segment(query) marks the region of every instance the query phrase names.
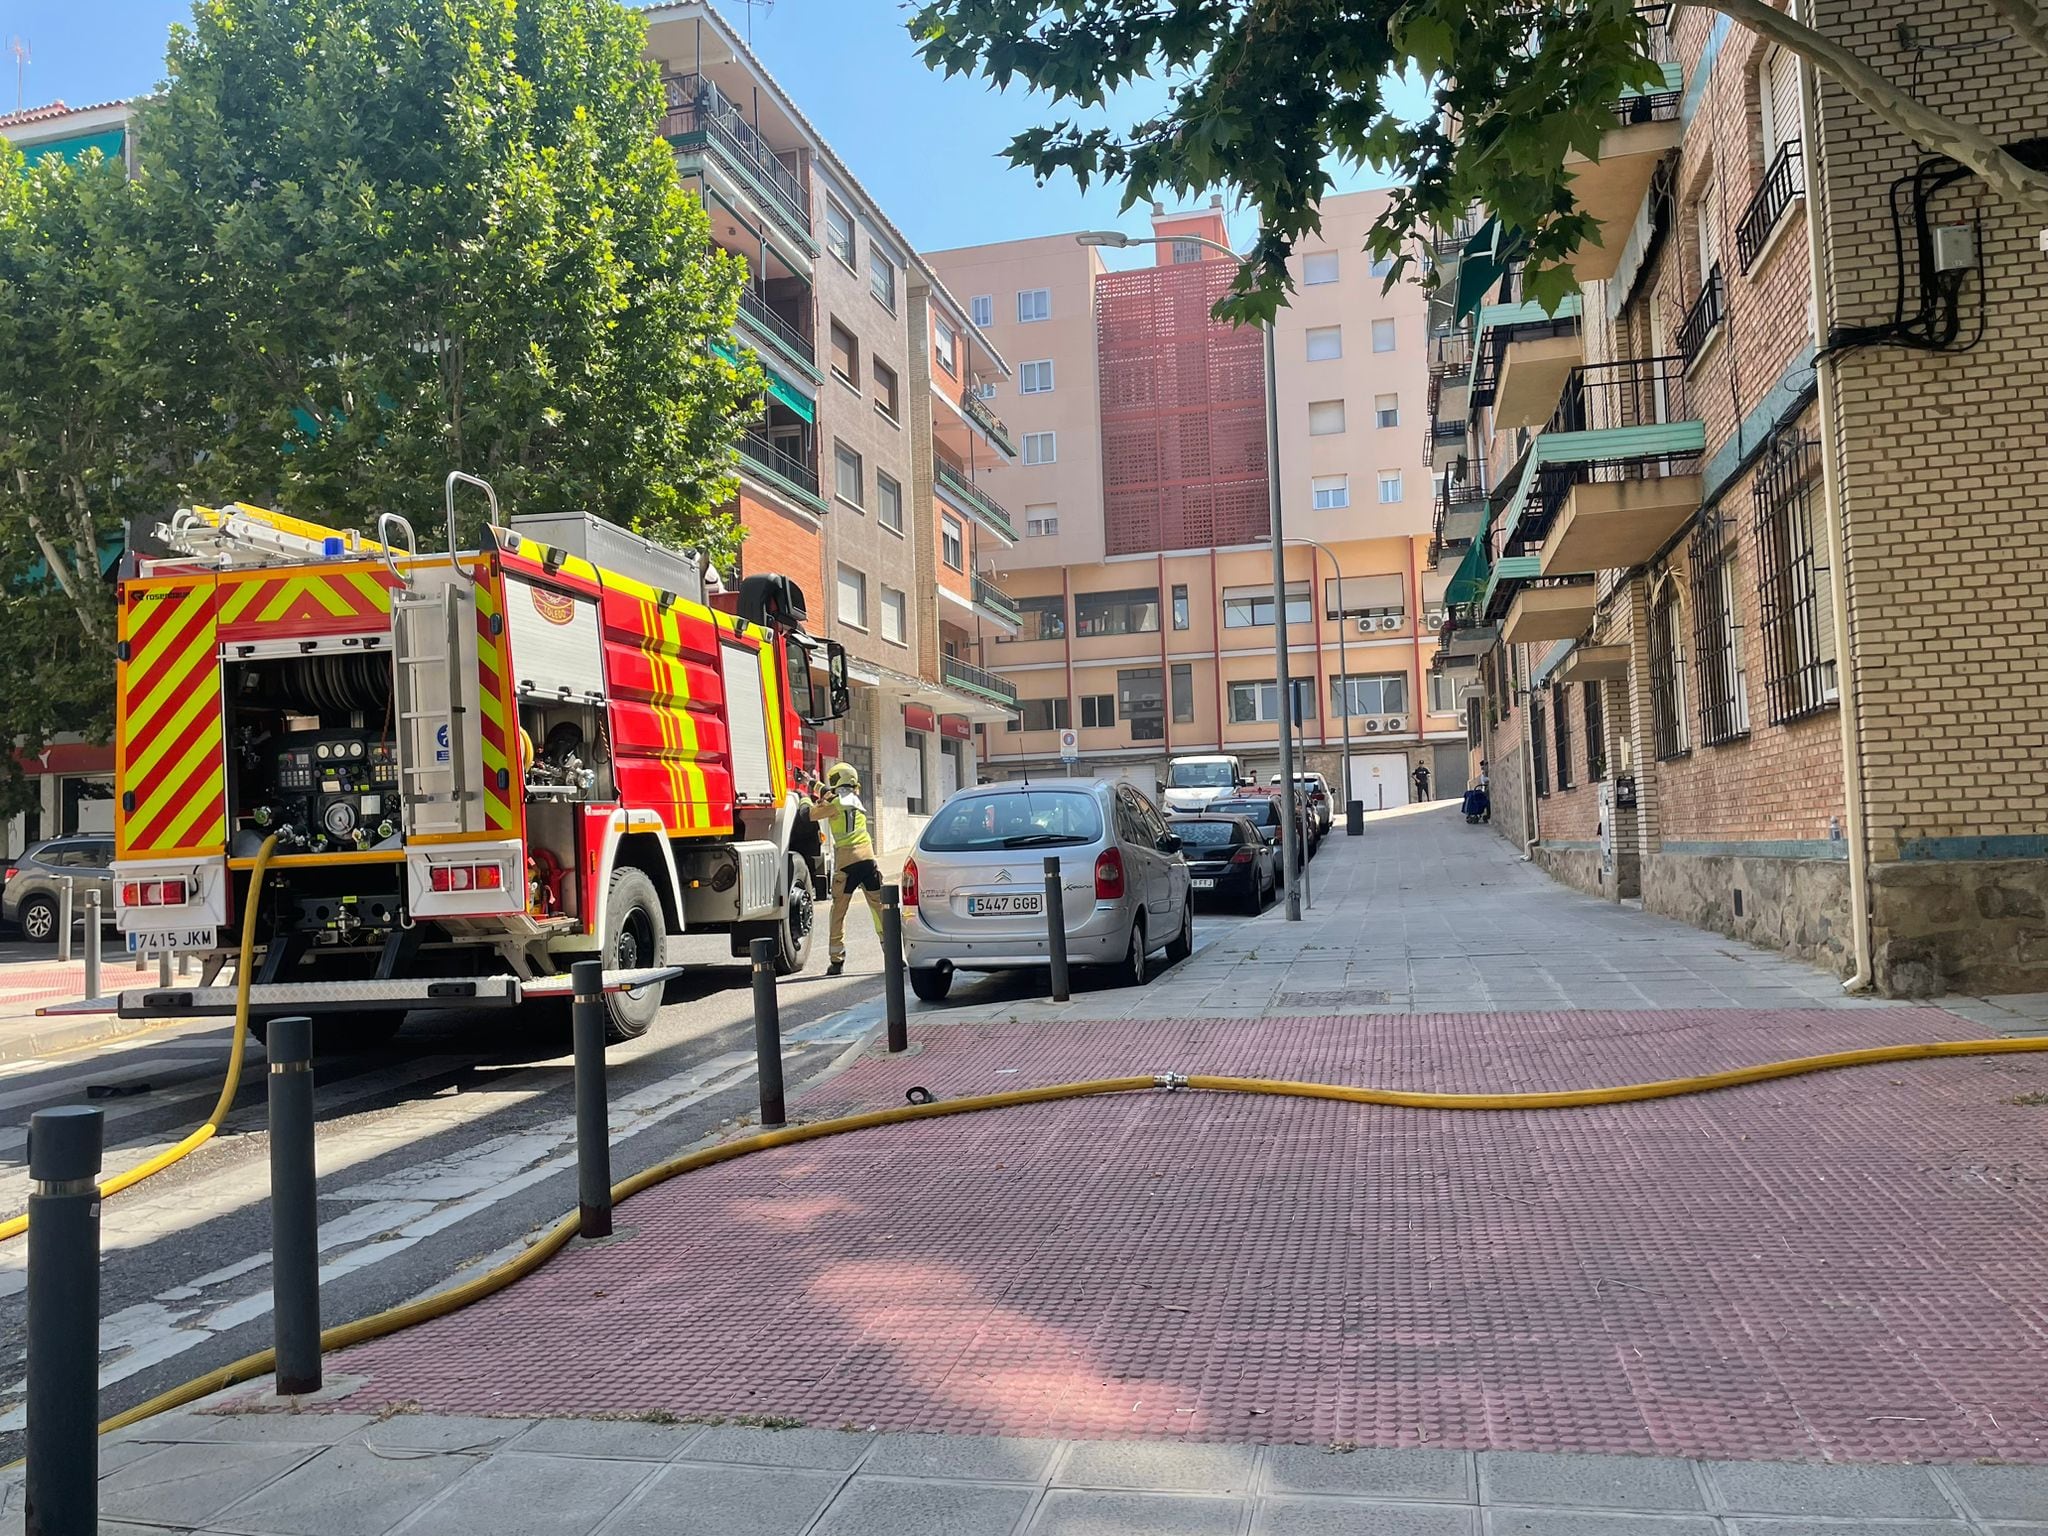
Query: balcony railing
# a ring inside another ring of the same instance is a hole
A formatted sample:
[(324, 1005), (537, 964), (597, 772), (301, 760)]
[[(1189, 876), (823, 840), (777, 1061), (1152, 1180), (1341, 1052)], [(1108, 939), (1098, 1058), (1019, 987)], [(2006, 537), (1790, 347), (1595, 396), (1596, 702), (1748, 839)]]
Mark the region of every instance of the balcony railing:
[(960, 402), (963, 412), (1006, 453), (1014, 455), (1015, 450), (1004, 424), (980, 397), (974, 387), (971, 385), (962, 392)]
[[(1698, 425), (1688, 408), (1683, 359), (1659, 357), (1584, 365), (1567, 379), (1556, 413), (1533, 444), (1548, 449), (1564, 434), (1597, 434), (1623, 429), (1645, 429), (1618, 440), (1643, 450), (1619, 453), (1575, 446), (1566, 456), (1550, 457), (1539, 451), (1525, 505), (1504, 549), (1516, 556), (1541, 546), (1575, 486), (1687, 475), (1698, 471)], [(1582, 445), (1607, 444), (1616, 440), (1590, 437), (1570, 439)], [(1682, 438), (1694, 444), (1691, 451), (1670, 451)]]
[(935, 458), (935, 481), (941, 495), (963, 510), (992, 532), (1013, 544), (1018, 535), (1005, 509), (945, 460)]
[(741, 435), (737, 451), (753, 466), (808, 498), (817, 510), (822, 510), (818, 476), (814, 467), (789, 451), (765, 433), (750, 429)]
[(1690, 366), (1722, 324), (1725, 304), (1725, 282), (1720, 264), (1716, 262), (1710, 269), (1699, 294), (1687, 311), (1680, 326), (1677, 338), (1680, 354), (1686, 366)]
[(941, 661), (942, 678), (947, 683), (1014, 708), (1018, 702), (1016, 686), (1004, 678), (951, 656), (942, 656)]
[(1021, 611), (1008, 593), (984, 576), (976, 574), (973, 579), (973, 599), (976, 606), (1013, 625), (1021, 625)]
[(781, 206), (776, 211), (792, 218), (807, 236), (812, 230), (810, 197), (804, 181), (784, 166), (735, 104), (706, 77), (694, 73), (663, 76), (666, 109), (659, 132), (670, 141), (702, 136), (763, 185), (767, 194)]
[(747, 320), (759, 326), (769, 335), (816, 370), (816, 357), (814, 343), (808, 335), (773, 310), (765, 299), (751, 287), (742, 287), (740, 299), (740, 309)]
[(1737, 227), (1736, 244), (1740, 270), (1747, 275), (1759, 258), (1771, 235), (1794, 202), (1804, 196), (1802, 146), (1799, 140), (1790, 140), (1780, 146), (1753, 195)]

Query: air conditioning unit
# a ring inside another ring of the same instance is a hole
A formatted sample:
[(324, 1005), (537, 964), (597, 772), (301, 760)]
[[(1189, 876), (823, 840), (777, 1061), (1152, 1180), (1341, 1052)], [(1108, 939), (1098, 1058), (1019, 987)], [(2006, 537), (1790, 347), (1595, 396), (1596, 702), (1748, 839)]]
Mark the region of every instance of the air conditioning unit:
[(1391, 716), (1385, 720), (1385, 727), (1388, 731), (1397, 732), (1404, 730), (1406, 726), (1405, 717)]
[(1362, 616), (1356, 619), (1357, 630), (1362, 634), (1372, 632), (1374, 628), (1374, 620), (1369, 616)]
[(1444, 610), (1440, 609), (1427, 611), (1425, 618), (1426, 627), (1433, 630), (1440, 630), (1445, 623), (1447, 615)]
[(1403, 626), (1403, 618), (1397, 614), (1386, 614), (1379, 619), (1379, 628), (1383, 631), (1397, 631)]
[(1381, 728), (1380, 720), (1375, 717), (1367, 717), (1363, 723), (1363, 729), (1368, 733), (1378, 733)]

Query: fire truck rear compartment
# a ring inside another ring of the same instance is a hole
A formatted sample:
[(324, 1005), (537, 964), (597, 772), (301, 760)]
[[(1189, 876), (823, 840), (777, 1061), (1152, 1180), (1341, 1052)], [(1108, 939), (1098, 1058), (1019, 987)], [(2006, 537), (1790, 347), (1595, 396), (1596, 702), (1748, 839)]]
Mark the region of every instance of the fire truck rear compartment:
[(334, 853), (398, 847), (402, 832), (390, 654), (374, 650), (228, 660), (226, 684), (231, 854), (249, 857), (267, 834), (277, 835), (279, 853)]

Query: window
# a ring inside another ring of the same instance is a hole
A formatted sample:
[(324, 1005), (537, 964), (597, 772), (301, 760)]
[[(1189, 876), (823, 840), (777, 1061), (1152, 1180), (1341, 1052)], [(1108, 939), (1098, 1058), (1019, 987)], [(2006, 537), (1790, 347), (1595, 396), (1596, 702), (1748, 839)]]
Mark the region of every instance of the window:
[(1027, 537), (1051, 537), (1058, 533), (1059, 524), (1056, 506), (1052, 504), (1039, 504), (1025, 506), (1025, 529)]
[(1528, 704), (1529, 749), (1533, 759), (1533, 773), (1535, 792), (1540, 797), (1547, 797), (1551, 791), (1545, 705), (1541, 695), (1532, 692)]
[(1690, 751), (1681, 613), (1676, 580), (1667, 574), (1652, 607), (1649, 640), (1654, 746), (1659, 761), (1685, 756)]
[(1554, 721), (1554, 751), (1557, 789), (1562, 792), (1573, 788), (1568, 684), (1552, 684), (1551, 693), (1552, 716)]
[(1203, 247), (1198, 241), (1190, 239), (1174, 239), (1171, 245), (1171, 264), (1188, 264), (1198, 262), (1203, 259)]
[(859, 384), (858, 342), (853, 333), (835, 319), (829, 326), (831, 365), (833, 374), (848, 384), (858, 388)]
[(826, 244), (833, 254), (851, 270), (856, 267), (856, 251), (854, 223), (850, 214), (828, 196), (826, 200)]
[(1165, 737), (1164, 720), (1164, 704), (1161, 687), (1162, 675), (1158, 667), (1140, 669), (1118, 670), (1118, 713), (1130, 725), (1132, 741), (1163, 741)]
[(941, 513), (941, 552), (946, 565), (957, 571), (965, 571), (964, 528), (960, 520), (950, 514)]
[(837, 568), (837, 611), (840, 622), (865, 631), (867, 624), (866, 606), (867, 598), (867, 583), (865, 574), (841, 564)]
[(1606, 775), (1604, 736), (1604, 698), (1601, 683), (1589, 682), (1582, 685), (1583, 693), (1582, 705), (1585, 725), (1587, 774), (1590, 782), (1602, 781)]
[(862, 458), (857, 452), (835, 441), (834, 449), (835, 469), (835, 495), (856, 508), (864, 508), (864, 479)]
[(1062, 595), (1017, 598), (1015, 601), (1023, 617), (1019, 640), (1050, 640), (1063, 638), (1066, 632), (1066, 598)]
[(1309, 431), (1311, 435), (1335, 435), (1345, 432), (1345, 401), (1339, 400), (1312, 402), (1309, 406)]
[(1022, 462), (1026, 465), (1050, 464), (1056, 462), (1057, 456), (1056, 433), (1051, 431), (1022, 434)]
[(1071, 713), (1068, 698), (1061, 697), (1048, 699), (1019, 699), (1020, 715), (1011, 719), (1006, 726), (1009, 732), (1058, 730), (1071, 729)]
[[(1228, 688), (1228, 708), (1231, 723), (1273, 723), (1279, 720), (1279, 692), (1277, 682), (1273, 680), (1231, 682)], [(1314, 683), (1309, 679), (1289, 679), (1294, 702), (1293, 722), (1297, 724), (1316, 718)]]
[(1428, 674), (1428, 706), (1430, 714), (1439, 715), (1455, 714), (1458, 708), (1457, 699), (1459, 688), (1457, 681), (1447, 672), (1433, 671)]
[[(1409, 678), (1405, 672), (1350, 677), (1350, 716), (1405, 716), (1407, 712)], [(1344, 678), (1336, 677), (1330, 680), (1331, 710), (1336, 716), (1344, 713)]]
[(1075, 631), (1079, 637), (1156, 633), (1159, 629), (1159, 596), (1157, 587), (1079, 594), (1075, 596)]
[[(1225, 588), (1221, 594), (1224, 628), (1270, 627), (1274, 621), (1273, 588), (1267, 587)], [(1313, 621), (1308, 583), (1288, 583), (1286, 590), (1287, 622), (1291, 624), (1305, 624)]]
[(1099, 728), (1110, 727), (1115, 724), (1115, 700), (1112, 694), (1083, 695), (1080, 700), (1081, 710), (1081, 724), (1083, 728)]
[(1725, 538), (1725, 522), (1717, 513), (1704, 512), (1689, 543), (1688, 554), (1693, 586), (1694, 648), (1701, 740), (1709, 746), (1746, 736), (1750, 728), (1746, 670), (1742, 654), (1735, 544)]
[(881, 634), (886, 641), (901, 645), (906, 643), (906, 598), (903, 592), (885, 586), (880, 591)]
[(957, 346), (957, 336), (952, 327), (942, 318), (935, 317), (933, 324), (933, 349), (935, 363), (946, 375), (958, 377)]
[(896, 265), (887, 253), (871, 242), (869, 257), (869, 280), (871, 293), (892, 315), (896, 309)]
[(1394, 428), (1400, 425), (1399, 397), (1397, 393), (1376, 395), (1375, 404), (1376, 425), (1380, 428)]
[(1334, 360), (1342, 357), (1341, 326), (1309, 328), (1306, 333), (1306, 356), (1308, 361)]
[(877, 502), (877, 516), (881, 526), (898, 533), (903, 532), (902, 493), (900, 483), (888, 475), (878, 470), (876, 478)]
[(1389, 254), (1373, 257), (1370, 264), (1370, 275), (1379, 278), (1385, 278), (1391, 274), (1395, 258)]
[(1019, 290), (1016, 297), (1017, 319), (1019, 323), (1029, 323), (1045, 321), (1050, 318), (1050, 289)]
[(1331, 619), (1405, 614), (1406, 605), (1406, 578), (1397, 573), (1361, 577), (1325, 578), (1325, 617)]
[(1190, 614), (1189, 587), (1184, 584), (1175, 584), (1171, 590), (1171, 624), (1174, 631), (1187, 631), (1190, 626)]
[(1052, 392), (1054, 387), (1054, 366), (1051, 360), (1022, 362), (1019, 373), (1021, 394), (1030, 395)]
[(1305, 285), (1322, 285), (1336, 283), (1339, 277), (1339, 254), (1334, 251), (1307, 253), (1303, 259), (1303, 276)]
[(1396, 471), (1380, 471), (1377, 478), (1378, 498), (1379, 504), (1397, 504), (1403, 500), (1403, 481), (1402, 472)]
[(1753, 534), (1758, 566), (1757, 618), (1763, 642), (1766, 693), (1772, 723), (1784, 723), (1836, 706), (1839, 700), (1832, 594), (1816, 521), (1817, 445), (1814, 440), (1797, 433), (1778, 438), (1765, 453), (1753, 486)]
[(1193, 723), (1195, 716), (1192, 664), (1178, 663), (1171, 666), (1171, 694), (1172, 718), (1175, 723)]
[(974, 295), (970, 301), (970, 316), (972, 323), (978, 327), (986, 327), (993, 324), (993, 295)]
[(1348, 475), (1314, 476), (1312, 482), (1312, 504), (1315, 509), (1324, 510), (1344, 508), (1350, 505)]
[(1372, 349), (1376, 354), (1396, 351), (1396, 322), (1390, 317), (1372, 321)]
[(925, 815), (927, 810), (923, 790), (927, 782), (926, 741), (925, 733), (913, 730), (905, 730), (905, 744), (916, 765), (910, 775), (916, 791), (905, 795), (905, 812), (910, 815)]
[(972, 394), (977, 398), (985, 402), (993, 401), (997, 394), (997, 385), (993, 382), (977, 382), (970, 386)]
[(871, 361), (870, 368), (875, 406), (893, 423), (899, 422), (899, 378), (894, 369), (878, 361)]

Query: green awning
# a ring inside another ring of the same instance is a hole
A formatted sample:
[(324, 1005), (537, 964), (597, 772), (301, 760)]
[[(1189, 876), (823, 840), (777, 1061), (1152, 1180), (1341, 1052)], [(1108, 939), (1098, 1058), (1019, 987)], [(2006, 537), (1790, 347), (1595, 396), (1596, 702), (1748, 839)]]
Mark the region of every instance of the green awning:
[[(815, 401), (780, 375), (762, 359), (756, 356), (768, 380), (768, 394), (784, 405), (807, 423), (815, 423)], [(737, 366), (742, 361), (734, 346), (721, 342), (713, 342), (713, 350)]]
[(1498, 285), (1506, 272), (1525, 253), (1527, 242), (1520, 230), (1501, 225), (1497, 216), (1490, 216), (1463, 248), (1458, 268), (1454, 319), (1461, 320), (1476, 311), (1489, 293)]
[(53, 140), (21, 147), (26, 164), (32, 165), (53, 154), (71, 162), (77, 162), (93, 149), (99, 149), (107, 159), (118, 162), (124, 159), (125, 129), (120, 126), (98, 133)]

